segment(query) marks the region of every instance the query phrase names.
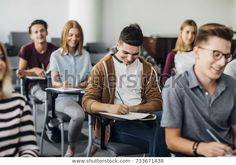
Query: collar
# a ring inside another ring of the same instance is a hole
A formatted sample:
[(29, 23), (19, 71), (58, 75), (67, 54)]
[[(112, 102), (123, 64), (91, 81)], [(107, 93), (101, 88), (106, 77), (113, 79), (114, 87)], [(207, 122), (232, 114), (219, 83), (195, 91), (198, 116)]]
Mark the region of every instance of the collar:
[[(197, 79), (196, 75), (193, 68), (195, 67), (193, 65), (192, 69), (188, 70), (187, 72), (189, 76), (188, 80), (189, 82), (189, 88), (200, 87), (202, 90), (202, 86), (199, 83)], [(221, 76), (217, 81), (217, 86), (216, 93), (220, 93), (226, 88), (226, 84), (224, 80), (226, 80), (222, 77), (225, 75), (221, 75)]]

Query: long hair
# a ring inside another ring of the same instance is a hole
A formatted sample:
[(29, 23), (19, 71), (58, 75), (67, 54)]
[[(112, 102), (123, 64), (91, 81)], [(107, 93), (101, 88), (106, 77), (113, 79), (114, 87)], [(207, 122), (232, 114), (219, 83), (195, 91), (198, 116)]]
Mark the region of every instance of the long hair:
[(6, 50), (4, 45), (0, 42), (0, 48), (3, 54), (3, 61), (5, 62), (6, 66), (6, 70), (4, 74), (3, 78), (1, 82), (1, 86), (0, 86), (2, 94), (1, 99), (11, 98), (13, 89), (12, 84), (11, 71), (11, 67), (8, 59)]
[[(194, 20), (188, 19), (186, 20), (181, 24), (180, 29), (176, 43), (175, 48), (173, 51), (178, 51), (182, 52), (189, 51), (184, 47), (184, 43), (182, 39), (182, 30), (187, 26), (193, 26), (194, 28), (195, 34), (197, 31), (197, 25)], [(191, 45), (192, 49), (193, 47), (194, 41)]]
[(79, 53), (79, 55), (82, 55), (83, 46), (84, 38), (83, 31), (81, 26), (78, 22), (74, 20), (71, 20), (69, 21), (65, 24), (62, 32), (61, 37), (60, 45), (63, 51), (62, 52), (63, 54), (67, 52), (68, 52), (67, 38), (69, 31), (71, 28), (75, 28), (79, 30), (80, 35), (80, 39), (78, 45), (77, 44), (77, 49)]

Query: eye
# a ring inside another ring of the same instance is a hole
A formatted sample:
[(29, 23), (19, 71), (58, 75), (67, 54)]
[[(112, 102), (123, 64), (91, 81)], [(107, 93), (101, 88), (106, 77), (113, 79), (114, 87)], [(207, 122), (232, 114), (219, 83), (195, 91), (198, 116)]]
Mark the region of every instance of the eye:
[(223, 54), (217, 51), (213, 51), (213, 54), (214, 58), (219, 59), (221, 58), (222, 55)]

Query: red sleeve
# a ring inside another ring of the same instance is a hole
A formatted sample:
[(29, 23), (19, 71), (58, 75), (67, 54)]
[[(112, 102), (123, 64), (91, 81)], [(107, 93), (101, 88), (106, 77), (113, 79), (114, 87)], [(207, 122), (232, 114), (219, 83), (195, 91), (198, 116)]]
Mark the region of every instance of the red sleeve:
[(162, 74), (162, 85), (164, 86), (166, 80), (171, 76), (171, 71), (173, 67), (174, 69), (174, 59), (176, 52), (173, 51), (171, 52), (167, 55), (167, 59), (166, 59), (164, 68)]

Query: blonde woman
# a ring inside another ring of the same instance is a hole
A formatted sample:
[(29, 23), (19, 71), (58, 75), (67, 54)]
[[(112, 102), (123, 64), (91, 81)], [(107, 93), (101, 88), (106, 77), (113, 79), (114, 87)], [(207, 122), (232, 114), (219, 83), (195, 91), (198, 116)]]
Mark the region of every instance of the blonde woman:
[(197, 30), (197, 25), (194, 20), (188, 19), (181, 24), (181, 25), (179, 33), (176, 44), (175, 49), (170, 52), (167, 56), (167, 57), (163, 71), (162, 78), (162, 84), (163, 86), (165, 82), (172, 74), (172, 73), (176, 74), (180, 74), (189, 69), (193, 66), (195, 60), (193, 54), (192, 49), (193, 51), (193, 46)]
[[(65, 25), (62, 32), (61, 39), (61, 46), (59, 49), (52, 53), (50, 60), (50, 66), (52, 81), (52, 85), (55, 87), (62, 87), (67, 88), (71, 87), (75, 88), (80, 87), (84, 87), (86, 84), (87, 77), (92, 67), (89, 53), (83, 49), (83, 32), (81, 27), (79, 23), (74, 20), (69, 20)], [(79, 139), (78, 136), (81, 130), (83, 122), (85, 115), (82, 107), (78, 104), (78, 100), (77, 96), (71, 95), (59, 95), (56, 101), (56, 110), (65, 113), (71, 117), (71, 120), (69, 124), (68, 133), (68, 137), (69, 143), (67, 151), (65, 156), (70, 157), (74, 156), (75, 151), (76, 143)]]
[(0, 102), (0, 157), (5, 156), (15, 156), (34, 157), (38, 156), (38, 149), (36, 141), (35, 132), (33, 124), (30, 106), (28, 104), (25, 97), (21, 95), (16, 93), (12, 93), (11, 74), (10, 66), (7, 57), (6, 51), (2, 43), (0, 43)]

